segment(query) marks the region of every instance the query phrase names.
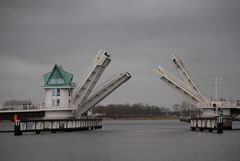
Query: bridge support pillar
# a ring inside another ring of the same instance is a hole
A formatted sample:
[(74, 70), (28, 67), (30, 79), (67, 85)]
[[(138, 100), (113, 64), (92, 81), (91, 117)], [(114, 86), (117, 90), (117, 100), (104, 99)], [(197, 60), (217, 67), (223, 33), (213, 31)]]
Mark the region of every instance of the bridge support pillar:
[(224, 130), (232, 130), (232, 121), (231, 116), (227, 117), (228, 116), (224, 116), (223, 127)]
[(15, 120), (14, 131), (14, 135), (17, 136), (22, 135), (22, 133), (20, 127), (20, 120)]

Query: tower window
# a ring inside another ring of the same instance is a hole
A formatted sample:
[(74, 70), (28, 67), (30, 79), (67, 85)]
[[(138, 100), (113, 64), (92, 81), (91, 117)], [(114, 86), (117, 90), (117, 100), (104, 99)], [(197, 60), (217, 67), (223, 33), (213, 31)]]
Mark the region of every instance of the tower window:
[(56, 96), (56, 90), (54, 88), (52, 91), (52, 96)]
[(52, 106), (55, 106), (55, 99), (52, 99)]
[(63, 79), (62, 78), (59, 78), (55, 79), (50, 79), (48, 82), (48, 84), (64, 84), (65, 83)]
[(60, 89), (53, 89), (52, 92), (52, 96), (60, 96)]
[(60, 96), (60, 89), (57, 89), (57, 96)]
[(57, 106), (61, 105), (60, 104), (60, 99), (57, 99)]

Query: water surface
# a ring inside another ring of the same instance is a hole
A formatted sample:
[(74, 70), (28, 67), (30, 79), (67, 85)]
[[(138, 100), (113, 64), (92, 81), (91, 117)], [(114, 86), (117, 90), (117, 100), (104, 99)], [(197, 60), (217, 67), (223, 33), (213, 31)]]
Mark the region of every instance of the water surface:
[[(54, 134), (48, 133), (38, 135), (32, 134), (27, 134), (20, 136), (15, 136), (11, 133), (0, 133), (0, 161), (10, 161), (14, 160), (21, 161), (216, 161), (239, 161), (240, 155), (240, 130), (226, 131), (222, 134), (211, 133), (207, 132), (194, 132), (190, 131), (189, 123), (183, 123), (176, 120), (109, 120), (103, 122), (103, 129), (99, 130), (63, 133), (58, 133)], [(240, 129), (240, 122), (234, 122), (234, 128)]]

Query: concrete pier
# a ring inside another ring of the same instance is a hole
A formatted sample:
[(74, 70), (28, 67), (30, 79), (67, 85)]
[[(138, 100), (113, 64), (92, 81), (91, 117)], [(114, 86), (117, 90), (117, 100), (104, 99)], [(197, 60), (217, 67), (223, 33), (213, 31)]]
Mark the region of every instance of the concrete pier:
[(102, 119), (98, 119), (90, 118), (92, 119), (86, 118), (88, 119), (65, 119), (45, 120), (30, 120), (24, 121), (16, 120), (15, 122), (14, 131), (14, 135), (17, 136), (27, 132), (34, 132), (37, 134), (39, 134), (43, 132), (50, 132), (55, 133), (58, 131), (75, 131), (88, 130), (101, 129), (102, 127)]
[(208, 130), (209, 132), (213, 132), (213, 130), (217, 130), (217, 133), (223, 133), (224, 122), (222, 117), (202, 117), (198, 118), (191, 118), (191, 130), (194, 131), (197, 129), (199, 129), (201, 131)]

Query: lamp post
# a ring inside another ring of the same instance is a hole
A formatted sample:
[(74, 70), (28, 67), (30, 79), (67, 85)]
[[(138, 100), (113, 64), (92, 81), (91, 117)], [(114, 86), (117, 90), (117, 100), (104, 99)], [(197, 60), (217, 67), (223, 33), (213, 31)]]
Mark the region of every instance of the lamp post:
[(215, 78), (211, 78), (211, 84), (214, 84), (215, 86), (215, 101), (218, 101), (218, 85), (220, 85), (222, 80), (224, 79), (216, 77)]

